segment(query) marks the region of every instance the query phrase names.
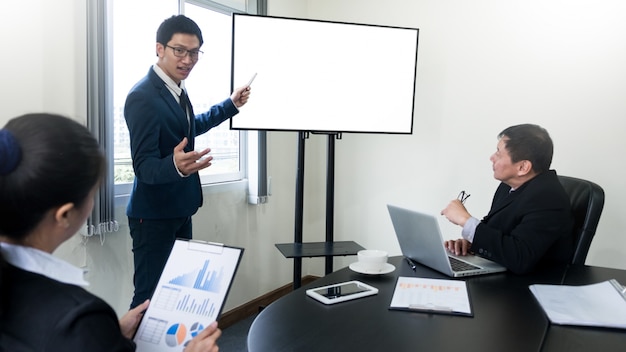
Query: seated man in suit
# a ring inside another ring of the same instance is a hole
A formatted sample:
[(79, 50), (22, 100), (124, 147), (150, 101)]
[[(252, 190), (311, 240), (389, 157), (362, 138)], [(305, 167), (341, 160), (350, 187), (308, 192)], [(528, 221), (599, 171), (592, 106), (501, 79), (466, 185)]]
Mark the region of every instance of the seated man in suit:
[(546, 265), (564, 265), (570, 262), (574, 248), (573, 226), (574, 222), (569, 199), (558, 179), (556, 172), (550, 169), (553, 153), (553, 143), (547, 131), (540, 126), (529, 124), (510, 126), (498, 135), (497, 151), (490, 158), (493, 165), (494, 177), (501, 182), (495, 193), (489, 213), (480, 221), (468, 212), (461, 200), (455, 199), (440, 213), (453, 223), (462, 226), (462, 239), (446, 241), (445, 246), (451, 252), (458, 255), (465, 255), (470, 251), (504, 265), (512, 272), (520, 274), (527, 273)]

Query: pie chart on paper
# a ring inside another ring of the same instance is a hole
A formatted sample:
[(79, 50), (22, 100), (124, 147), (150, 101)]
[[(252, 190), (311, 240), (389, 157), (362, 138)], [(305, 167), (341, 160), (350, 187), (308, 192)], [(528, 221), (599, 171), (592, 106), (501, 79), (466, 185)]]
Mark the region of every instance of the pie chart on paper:
[(201, 332), (204, 328), (204, 326), (200, 323), (197, 322), (191, 325), (190, 332), (192, 338), (197, 336), (199, 332)]
[(178, 323), (171, 326), (167, 331), (165, 340), (167, 345), (171, 347), (175, 347), (183, 343), (187, 333), (187, 330), (184, 324), (178, 324)]

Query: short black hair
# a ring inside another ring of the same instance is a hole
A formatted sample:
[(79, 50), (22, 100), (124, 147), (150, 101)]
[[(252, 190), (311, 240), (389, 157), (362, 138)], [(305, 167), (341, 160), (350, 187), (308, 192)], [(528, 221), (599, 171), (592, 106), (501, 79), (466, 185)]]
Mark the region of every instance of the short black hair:
[(181, 33), (195, 35), (199, 40), (200, 46), (203, 46), (203, 39), (201, 31), (198, 25), (191, 19), (183, 15), (175, 15), (164, 20), (159, 27), (157, 31), (156, 42), (165, 46), (170, 41), (174, 34)]
[(4, 170), (0, 176), (0, 213), (3, 217), (0, 221), (0, 234), (18, 241), (22, 239), (40, 223), (46, 212), (53, 208), (70, 202), (79, 207), (86, 201), (93, 187), (97, 185), (104, 173), (106, 166), (105, 159), (96, 140), (85, 126), (69, 118), (57, 115), (44, 113), (23, 115), (9, 120), (4, 129), (14, 137), (10, 144), (3, 144), (0, 148), (8, 148), (13, 152), (20, 151), (21, 157), (8, 169)]
[(546, 129), (534, 124), (522, 124), (505, 128), (497, 137), (503, 139), (507, 150), (513, 163), (523, 160), (530, 160), (533, 170), (538, 174), (549, 170), (552, 161), (553, 153), (553, 143), (551, 138)]

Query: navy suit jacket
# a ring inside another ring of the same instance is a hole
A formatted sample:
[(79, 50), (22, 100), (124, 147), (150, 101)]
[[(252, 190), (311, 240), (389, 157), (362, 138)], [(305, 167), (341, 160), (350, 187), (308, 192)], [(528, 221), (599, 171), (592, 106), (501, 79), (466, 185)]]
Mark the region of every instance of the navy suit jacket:
[(188, 123), (185, 113), (159, 76), (150, 68), (149, 73), (133, 87), (127, 97), (124, 110), (125, 119), (130, 133), (131, 149), (135, 178), (127, 209), (127, 216), (135, 218), (162, 219), (192, 216), (202, 204), (202, 195), (199, 174), (195, 173), (185, 177), (180, 176), (173, 163), (173, 149), (185, 137), (189, 138), (185, 151), (192, 151), (194, 147), (194, 137), (206, 132), (239, 112), (230, 98), (211, 107), (209, 111), (195, 116), (191, 107), (191, 115), (196, 117)]
[(0, 320), (0, 351), (22, 352), (43, 351), (55, 352), (60, 351), (120, 352), (125, 351), (135, 351), (135, 343), (129, 340), (122, 335), (116, 314), (111, 307), (102, 300), (78, 286), (62, 283), (39, 274), (25, 271), (0, 260), (2, 271), (2, 314)]
[(544, 265), (567, 264), (571, 261), (574, 248), (573, 226), (574, 221), (568, 196), (559, 181), (555, 171), (551, 170), (538, 175), (509, 194), (511, 187), (503, 183), (500, 184), (493, 198), (491, 209), (477, 227), (471, 248), (475, 253), (502, 264), (514, 273), (527, 273)]

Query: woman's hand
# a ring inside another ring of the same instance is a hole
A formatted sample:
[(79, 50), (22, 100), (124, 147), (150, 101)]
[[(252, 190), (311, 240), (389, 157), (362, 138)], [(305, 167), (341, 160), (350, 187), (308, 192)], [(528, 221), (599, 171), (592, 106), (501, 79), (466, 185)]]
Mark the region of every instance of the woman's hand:
[(150, 302), (151, 301), (147, 300), (145, 302), (130, 310), (119, 320), (122, 335), (129, 339), (132, 339), (138, 327), (140, 321), (148, 307)]
[(194, 337), (187, 345), (183, 351), (186, 352), (218, 352), (219, 348), (217, 344), (217, 340), (221, 335), (221, 331), (218, 327), (217, 322), (213, 322)]

